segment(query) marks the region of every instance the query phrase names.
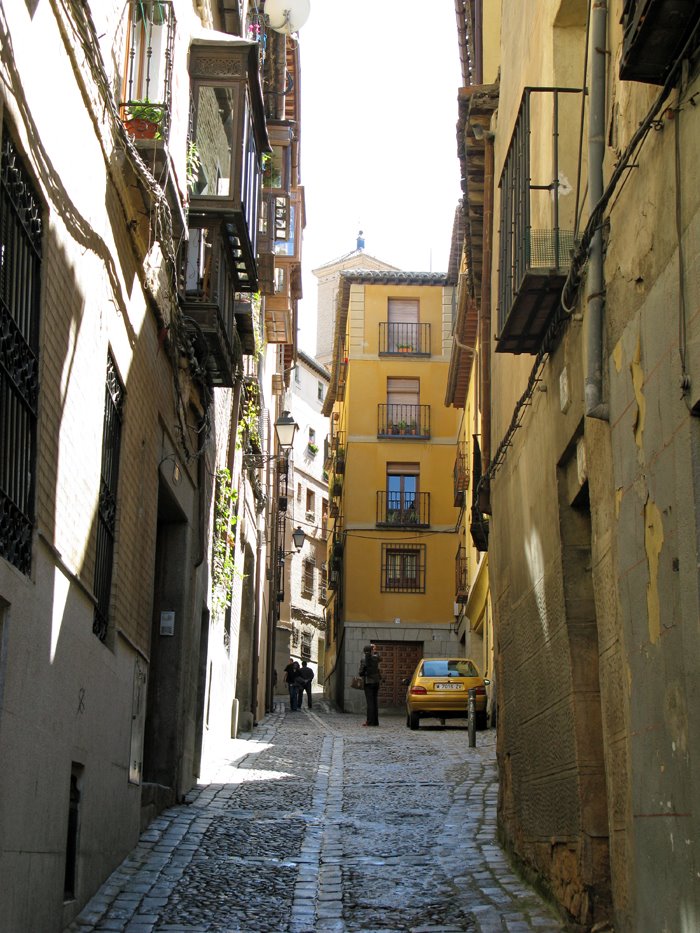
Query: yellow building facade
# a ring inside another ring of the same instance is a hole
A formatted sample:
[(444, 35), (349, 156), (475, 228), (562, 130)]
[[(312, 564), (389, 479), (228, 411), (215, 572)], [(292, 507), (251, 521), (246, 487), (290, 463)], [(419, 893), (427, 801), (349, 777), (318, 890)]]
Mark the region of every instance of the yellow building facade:
[(341, 277), (336, 314), (331, 383), (324, 410), (331, 420), (328, 466), (330, 499), (329, 588), (326, 672), (328, 693), (343, 710), (361, 710), (364, 696), (349, 689), (350, 678), (357, 672), (364, 644), (379, 645), (383, 675), (379, 708), (402, 708), (405, 689), (403, 682), (423, 655), (449, 656), (459, 649), (455, 631), (454, 574), (457, 534), (451, 477), (460, 415), (443, 404), (450, 352), (454, 293), (443, 274), (384, 271), (344, 273)]

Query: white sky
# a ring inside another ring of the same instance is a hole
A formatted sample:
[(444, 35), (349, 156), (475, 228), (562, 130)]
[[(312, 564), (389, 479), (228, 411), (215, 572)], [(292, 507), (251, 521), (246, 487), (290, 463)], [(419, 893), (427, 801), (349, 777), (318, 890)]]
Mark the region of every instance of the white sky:
[(454, 212), (461, 195), (456, 141), (457, 91), (461, 83), (454, 0), (311, 0), (311, 15), (299, 32), (301, 73), (301, 176), (305, 189), (307, 218), (302, 252), (304, 297), (300, 303), (299, 347), (314, 356), (317, 280), (310, 271), (355, 249), (358, 230), (364, 230), (365, 252), (407, 271), (447, 271)]

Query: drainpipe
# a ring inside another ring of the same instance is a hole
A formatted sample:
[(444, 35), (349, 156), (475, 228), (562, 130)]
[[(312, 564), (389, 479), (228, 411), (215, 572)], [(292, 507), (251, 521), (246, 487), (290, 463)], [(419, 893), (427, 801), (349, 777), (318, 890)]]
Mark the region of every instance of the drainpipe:
[(480, 401), (482, 417), (481, 425), (483, 468), (485, 473), (490, 463), (491, 425), (491, 286), (492, 264), (494, 181), (494, 134), (487, 130), (484, 134), (484, 189), (483, 222), (482, 265), (480, 307), (481, 320), (480, 325), (481, 397)]
[[(588, 143), (588, 174), (589, 204), (592, 211), (604, 195), (603, 164), (605, 148), (606, 43), (607, 31), (607, 0), (593, 0), (591, 23), (589, 138)], [(603, 375), (602, 370), (603, 350), (604, 280), (602, 227), (598, 226), (593, 235), (590, 247), (587, 280), (587, 367), (585, 379), (585, 416), (608, 421), (609, 411), (608, 404), (603, 402)]]

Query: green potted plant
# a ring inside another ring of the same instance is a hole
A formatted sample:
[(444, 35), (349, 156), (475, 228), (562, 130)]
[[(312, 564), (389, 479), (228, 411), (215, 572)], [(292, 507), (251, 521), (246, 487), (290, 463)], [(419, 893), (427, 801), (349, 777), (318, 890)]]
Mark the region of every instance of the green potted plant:
[(308, 445), (308, 450), (310, 454), (315, 456), (316, 455), (318, 451), (318, 447), (315, 443), (309, 442)]
[(139, 139), (148, 139), (161, 138), (161, 130), (164, 113), (164, 109), (161, 105), (157, 105), (145, 100), (131, 103), (127, 105), (124, 122), (125, 127), (130, 136)]

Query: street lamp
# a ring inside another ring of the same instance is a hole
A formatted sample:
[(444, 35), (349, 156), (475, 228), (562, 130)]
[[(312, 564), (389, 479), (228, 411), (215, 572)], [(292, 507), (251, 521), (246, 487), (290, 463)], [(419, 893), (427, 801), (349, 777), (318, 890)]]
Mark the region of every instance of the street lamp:
[(299, 552), (303, 546), (305, 539), (305, 533), (302, 528), (299, 526), (293, 531), (291, 536), (295, 547)]
[(283, 451), (291, 449), (298, 426), (290, 412), (285, 409), (280, 415), (275, 422), (275, 430), (279, 446)]

